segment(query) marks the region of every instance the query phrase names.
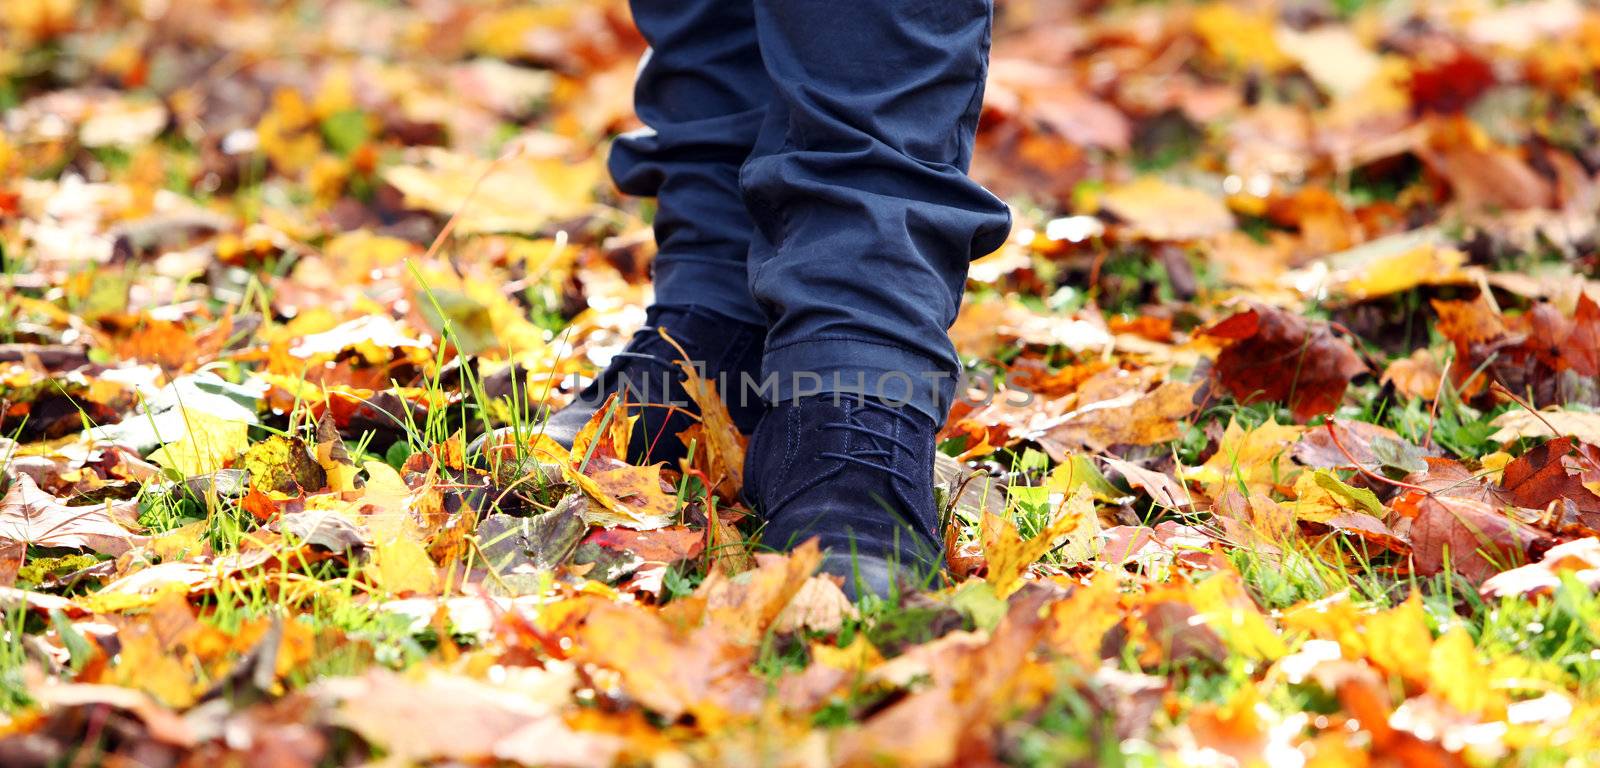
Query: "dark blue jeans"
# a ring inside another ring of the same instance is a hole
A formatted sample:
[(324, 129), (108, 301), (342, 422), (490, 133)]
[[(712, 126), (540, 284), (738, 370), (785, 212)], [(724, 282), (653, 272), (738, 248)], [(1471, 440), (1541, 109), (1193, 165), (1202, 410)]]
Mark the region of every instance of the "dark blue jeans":
[(946, 333), (958, 310), (969, 260), (1000, 247), (1011, 226), (1008, 207), (967, 176), (987, 67), (993, 0), (631, 0), (635, 21), (652, 48), (642, 64), (635, 95), (636, 111), (648, 128), (619, 137), (609, 160), (617, 187), (629, 194), (657, 197), (655, 287), (660, 305), (698, 305), (769, 328), (762, 383), (769, 400), (802, 396), (809, 391), (863, 393), (909, 404), (942, 423), (961, 366)]

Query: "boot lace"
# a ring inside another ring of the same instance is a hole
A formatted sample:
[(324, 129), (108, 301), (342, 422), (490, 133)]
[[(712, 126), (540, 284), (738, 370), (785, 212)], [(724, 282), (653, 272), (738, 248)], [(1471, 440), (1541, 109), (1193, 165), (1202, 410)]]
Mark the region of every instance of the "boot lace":
[(918, 481), (891, 465), (897, 449), (913, 456), (916, 449), (901, 440), (860, 423), (855, 419), (868, 410), (882, 412), (915, 425), (914, 419), (901, 410), (875, 400), (863, 397), (856, 400), (860, 408), (848, 408), (844, 419), (820, 424), (819, 428), (852, 432), (866, 436), (872, 447), (855, 451), (854, 455), (830, 451), (822, 452), (817, 455), (889, 474), (910, 486), (916, 486)]

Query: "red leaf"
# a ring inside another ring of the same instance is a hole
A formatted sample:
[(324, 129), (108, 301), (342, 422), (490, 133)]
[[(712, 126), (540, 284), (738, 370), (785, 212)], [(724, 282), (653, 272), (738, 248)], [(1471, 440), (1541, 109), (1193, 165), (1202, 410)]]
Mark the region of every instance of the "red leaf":
[(1474, 585), (1502, 571), (1528, 562), (1551, 543), (1550, 537), (1537, 529), (1510, 518), (1496, 508), (1484, 502), (1457, 498), (1423, 497), (1417, 504), (1418, 515), (1410, 528), (1415, 572), (1427, 577), (1442, 572), (1448, 567)]
[(1302, 318), (1270, 306), (1252, 303), (1249, 309), (1217, 324), (1203, 333), (1232, 341), (1218, 357), (1215, 371), (1220, 383), (1241, 403), (1268, 400), (1287, 403), (1296, 418), (1303, 421), (1317, 415), (1331, 412), (1337, 407), (1351, 379), (1367, 371), (1366, 365), (1350, 345), (1334, 336), (1326, 323), (1311, 324)]
[(1464, 50), (1457, 50), (1453, 57), (1429, 67), (1415, 69), (1412, 74), (1410, 89), (1414, 109), (1419, 112), (1455, 113), (1463, 111), (1497, 81), (1489, 62)]
[(1562, 346), (1562, 359), (1567, 366), (1580, 375), (1586, 377), (1600, 376), (1600, 306), (1585, 294), (1580, 293), (1572, 328)]
[[(1554, 438), (1529, 451), (1506, 466), (1501, 486), (1509, 493), (1511, 502), (1521, 507), (1543, 509), (1556, 499), (1570, 499), (1580, 511), (1600, 512), (1600, 499), (1584, 485), (1579, 473), (1583, 468), (1591, 468), (1600, 461), (1600, 452), (1593, 447), (1578, 444), (1570, 437)], [(1580, 459), (1578, 453), (1588, 453), (1587, 459)]]

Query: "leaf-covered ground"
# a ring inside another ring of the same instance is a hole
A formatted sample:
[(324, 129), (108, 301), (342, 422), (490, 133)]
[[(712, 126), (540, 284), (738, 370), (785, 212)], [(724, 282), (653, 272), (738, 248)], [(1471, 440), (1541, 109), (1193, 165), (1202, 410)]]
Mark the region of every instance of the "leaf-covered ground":
[(743, 445), (709, 416), (690, 467), (633, 467), (619, 462), (627, 430), (591, 429), (572, 452), (531, 437), (476, 467), (463, 445), (491, 425), (537, 430), (540, 404), (558, 406), (640, 325), (649, 296), (650, 202), (619, 198), (602, 173), (606, 138), (633, 126), (629, 90), (641, 46), (621, 1), (4, 0), (0, 10), (0, 763), (6, 766), (651, 765), (1575, 765), (1600, 761), (1600, 305), (1596, 305), (1600, 14), (1572, 0), (1168, 4), (1002, 0), (974, 175), (1015, 205), (1018, 225), (1008, 245), (972, 265), (968, 303), (952, 333), (974, 376), (945, 428), (939, 497), (950, 514), (949, 581), (932, 591), (851, 605), (814, 567), (818, 553), (767, 554), (737, 496)]

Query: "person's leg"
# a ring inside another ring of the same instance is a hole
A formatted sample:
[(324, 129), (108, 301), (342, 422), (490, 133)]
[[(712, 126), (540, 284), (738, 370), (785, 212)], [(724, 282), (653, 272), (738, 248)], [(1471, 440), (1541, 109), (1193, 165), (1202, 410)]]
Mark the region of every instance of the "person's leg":
[(754, 148), (773, 90), (761, 61), (750, 0), (633, 0), (631, 7), (640, 32), (652, 46), (641, 64), (634, 95), (636, 112), (646, 127), (617, 137), (608, 161), (615, 184), (627, 194), (658, 199), (654, 227), (659, 250), (654, 263), (656, 304), (668, 306), (696, 305), (748, 324), (766, 324), (748, 288), (746, 264), (753, 228), (739, 188), (739, 170)]
[[(748, 288), (746, 263), (753, 228), (739, 189), (739, 169), (753, 149), (772, 90), (758, 53), (751, 0), (632, 0), (635, 23), (652, 48), (641, 63), (635, 94), (635, 110), (647, 127), (617, 138), (608, 161), (614, 180), (623, 193), (657, 198), (654, 227), (659, 250), (654, 261), (655, 304), (649, 308), (647, 325), (576, 400), (536, 428), (566, 446), (612, 395), (622, 391), (637, 415), (628, 458), (636, 462), (676, 461), (687, 449), (675, 435), (691, 424), (694, 408), (685, 391), (678, 361), (684, 358), (701, 367), (706, 378), (719, 382), (736, 425), (746, 433), (754, 429), (763, 409), (758, 399), (741, 401), (728, 395), (738, 392), (741, 376), (758, 374), (766, 327)], [(682, 355), (656, 331), (664, 331), (684, 349)], [(476, 448), (504, 443), (504, 436), (478, 442)]]
[(932, 419), (944, 420), (960, 366), (947, 332), (958, 311), (969, 261), (998, 247), (1010, 231), (1008, 207), (967, 176), (982, 96), (990, 34), (991, 0), (755, 0), (759, 49), (776, 91), (775, 115), (756, 153), (742, 169), (743, 191), (758, 228), (750, 256), (750, 288), (770, 322), (765, 371), (776, 376), (781, 401), (809, 388), (819, 374), (823, 391), (862, 392), (902, 401)]
[(942, 561), (932, 486), (934, 435), (945, 416), (961, 369), (947, 332), (958, 311), (969, 260), (1000, 246), (1009, 232), (1009, 211), (1003, 203), (967, 177), (987, 66), (991, 11), (990, 0), (755, 0), (759, 48), (778, 94), (756, 152), (742, 170), (742, 185), (757, 231), (750, 258), (750, 287), (771, 322), (763, 368), (777, 401), (752, 436), (745, 473), (747, 500), (764, 514), (763, 542), (785, 548), (817, 535), (830, 551), (829, 570), (852, 577), (851, 589), (882, 591), (886, 564), (925, 572)]

